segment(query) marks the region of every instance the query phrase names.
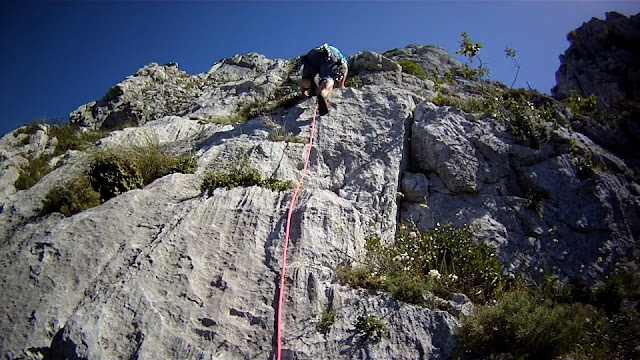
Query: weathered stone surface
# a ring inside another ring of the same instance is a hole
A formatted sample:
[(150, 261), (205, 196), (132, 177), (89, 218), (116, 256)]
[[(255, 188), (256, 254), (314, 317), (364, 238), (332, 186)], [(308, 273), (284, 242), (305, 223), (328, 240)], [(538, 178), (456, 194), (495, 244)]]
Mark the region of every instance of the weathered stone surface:
[(399, 49), (395, 49), (384, 52), (383, 55), (395, 61), (404, 60), (412, 60), (418, 64), (427, 71), (428, 75), (434, 72), (443, 74), (446, 69), (452, 69), (452, 71), (456, 72), (462, 68), (461, 64), (456, 60), (442, 47), (434, 45), (416, 45), (412, 44)]
[[(512, 135), (507, 134), (502, 123), (494, 119), (477, 119), (456, 109), (425, 103), (417, 108), (412, 134), (412, 161), (414, 167), (428, 172), (427, 180), (429, 184), (428, 202), (403, 204), (402, 217), (413, 221), (424, 230), (432, 229), (437, 223), (452, 222), (455, 226), (474, 225), (478, 239), (494, 246), (508, 271), (538, 273), (554, 273), (564, 277), (584, 277), (591, 280), (599, 278), (601, 274), (622, 258), (631, 254), (640, 229), (640, 200), (626, 180), (631, 174), (623, 162), (582, 135), (556, 130), (548, 143), (538, 151), (518, 145)], [(571, 139), (584, 152), (593, 154), (592, 160), (603, 167), (587, 179), (581, 178), (571, 155), (557, 151), (567, 147)], [(539, 195), (540, 216), (528, 196)]]
[(557, 85), (551, 90), (556, 98), (567, 99), (571, 94), (574, 89), (580, 97), (597, 96), (597, 107), (605, 112), (609, 117), (604, 120), (583, 119), (573, 122), (573, 128), (622, 158), (630, 168), (640, 166), (640, 156), (637, 150), (637, 142), (640, 137), (640, 106), (637, 101), (640, 97), (640, 53), (637, 45), (640, 41), (640, 13), (628, 17), (616, 12), (608, 12), (604, 20), (593, 18), (567, 35), (571, 45), (560, 58), (561, 65), (556, 73)]
[[(68, 152), (62, 164), (30, 189), (17, 192), (11, 186), (30, 152), (50, 151), (52, 141), (43, 129), (30, 138), (8, 134), (0, 140), (3, 192), (0, 210), (0, 308), (5, 317), (0, 324), (0, 346), (6, 359), (70, 358), (209, 359), (273, 358), (275, 353), (275, 323), (286, 218), (292, 191), (276, 192), (260, 187), (217, 189), (208, 197), (200, 189), (203, 176), (210, 170), (227, 170), (246, 162), (262, 175), (296, 182), (302, 173), (307, 144), (279, 141), (281, 134), (309, 140), (314, 99), (292, 101), (262, 115), (248, 110), (281, 100), (291, 94), (301, 73), (294, 61), (272, 60), (253, 53), (221, 60), (206, 73), (188, 77), (173, 64), (147, 66), (118, 85), (112, 96), (72, 113), (72, 121), (91, 127), (119, 126), (133, 114), (136, 126), (119, 130), (100, 140), (96, 149), (140, 145), (153, 140), (171, 153), (198, 155), (196, 174), (173, 174), (160, 178), (143, 189), (133, 190), (69, 218), (41, 212), (46, 192), (88, 168), (91, 157), (87, 152)], [(477, 239), (495, 247), (506, 271), (540, 274), (540, 270), (593, 281), (631, 251), (640, 235), (640, 189), (625, 161), (582, 134), (558, 126), (538, 151), (518, 143), (506, 124), (493, 118), (479, 118), (456, 109), (423, 102), (434, 90), (434, 82), (398, 72), (397, 60), (412, 59), (428, 70), (456, 69), (456, 63), (441, 48), (412, 46), (380, 54), (360, 53), (360, 65), (352, 70), (366, 81), (362, 89), (337, 89), (332, 96), (329, 115), (318, 117), (306, 180), (293, 211), (283, 310), (283, 356), (290, 359), (442, 359), (451, 357), (459, 324), (455, 316), (472, 312), (473, 305), (462, 293), (441, 301), (451, 312), (434, 311), (397, 302), (385, 295), (349, 288), (338, 283), (335, 268), (344, 261), (364, 255), (366, 236), (379, 234), (386, 243), (393, 240), (398, 219), (411, 219), (424, 231), (448, 220), (455, 225), (471, 224)], [(353, 323), (363, 314), (376, 315), (388, 326), (387, 334), (378, 342), (361, 339)], [(596, 169), (585, 177), (579, 174), (573, 158), (588, 153)], [(335, 322), (324, 335), (315, 329), (324, 312), (336, 310)], [(532, 192), (543, 195), (541, 217), (527, 196)], [(449, 90), (461, 95), (480, 84), (461, 82)], [(247, 121), (231, 125), (223, 119), (243, 112)]]
[(422, 202), (427, 203), (427, 200), (429, 192), (429, 184), (427, 178), (424, 174), (420, 173), (416, 173), (406, 172), (403, 177), (402, 182), (402, 191), (404, 195), (404, 200), (411, 202)]

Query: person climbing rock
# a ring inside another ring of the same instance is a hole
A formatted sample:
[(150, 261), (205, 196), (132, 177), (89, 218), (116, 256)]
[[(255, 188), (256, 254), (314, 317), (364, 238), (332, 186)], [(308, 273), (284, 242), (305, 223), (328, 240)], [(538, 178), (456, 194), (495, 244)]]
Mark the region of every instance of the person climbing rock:
[[(320, 116), (328, 114), (328, 99), (335, 87), (342, 88), (346, 80), (348, 69), (347, 60), (338, 49), (325, 43), (325, 44), (309, 51), (304, 57), (301, 85), (301, 94), (306, 97), (317, 95), (318, 99), (318, 108)], [(316, 74), (320, 74), (320, 81), (318, 86), (314, 80)]]

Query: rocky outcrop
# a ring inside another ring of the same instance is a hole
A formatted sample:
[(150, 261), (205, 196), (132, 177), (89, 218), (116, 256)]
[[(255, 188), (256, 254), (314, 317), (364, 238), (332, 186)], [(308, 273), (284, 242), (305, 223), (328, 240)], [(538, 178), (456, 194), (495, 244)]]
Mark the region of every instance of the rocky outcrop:
[[(407, 194), (402, 210), (402, 217), (411, 220), (424, 230), (432, 230), (437, 223), (450, 222), (457, 226), (470, 225), (476, 228), (477, 239), (495, 246), (507, 271), (515, 273), (554, 274), (567, 279), (581, 277), (592, 281), (598, 279), (620, 260), (631, 255), (640, 232), (640, 200), (633, 174), (621, 160), (579, 133), (572, 133), (563, 128), (552, 131), (550, 141), (537, 150), (520, 145), (502, 121), (490, 118), (479, 118), (449, 107), (439, 107), (426, 103), (418, 107), (412, 129), (411, 147), (412, 171), (406, 174), (402, 184)], [(574, 148), (573, 155), (569, 149), (572, 145), (590, 155), (596, 169), (587, 179), (580, 175)]]
[[(90, 154), (71, 150), (57, 168), (28, 190), (6, 191), (0, 203), (0, 263), (3, 269), (0, 296), (0, 308), (5, 318), (0, 324), (0, 346), (6, 359), (215, 358), (232, 359), (273, 358), (275, 350), (275, 323), (286, 214), (292, 194), (258, 187), (220, 188), (207, 195), (201, 189), (202, 179), (209, 170), (231, 168), (245, 162), (264, 176), (297, 182), (307, 144), (279, 141), (280, 134), (309, 139), (314, 100), (280, 101), (293, 93), (300, 73), (295, 61), (273, 60), (251, 53), (219, 61), (209, 72), (193, 76), (183, 75), (175, 65), (149, 65), (116, 86), (107, 98), (72, 112), (72, 121), (89, 127), (122, 127), (129, 118), (137, 126), (117, 130), (99, 141), (95, 149), (134, 145), (151, 138), (172, 152), (198, 156), (196, 173), (166, 175), (142, 189), (128, 191), (96, 207), (67, 218), (42, 212), (43, 198), (49, 189), (88, 169)], [(438, 47), (414, 45), (381, 54), (362, 52), (350, 59), (354, 75), (362, 76), (364, 87), (335, 90), (328, 115), (318, 118), (309, 170), (293, 212), (283, 315), (283, 356), (290, 359), (443, 359), (452, 356), (459, 314), (467, 314), (474, 308), (467, 297), (457, 293), (448, 301), (450, 312), (432, 310), (399, 302), (386, 295), (351, 288), (337, 282), (336, 267), (346, 260), (361, 260), (368, 235), (379, 235), (384, 242), (392, 243), (399, 220), (411, 220), (426, 231), (439, 222), (471, 224), (477, 239), (495, 247), (506, 272), (549, 273), (593, 280), (631, 252), (640, 232), (640, 189), (626, 163), (582, 134), (557, 125), (537, 150), (519, 143), (505, 122), (425, 101), (436, 94), (434, 81), (402, 73), (397, 60), (412, 59), (428, 70), (454, 69), (459, 65)], [(16, 158), (27, 150), (20, 137), (9, 134), (0, 140), (5, 156), (0, 162), (3, 178), (10, 182), (21, 163)], [(387, 326), (386, 334), (378, 341), (363, 338), (355, 329), (356, 318), (364, 314), (377, 315)], [(572, 157), (588, 155), (596, 168), (586, 176), (582, 175)], [(464, 98), (466, 89), (482, 86), (462, 79), (446, 89)], [(315, 328), (329, 309), (337, 313), (333, 324), (323, 333)], [(44, 152), (49, 141), (37, 134), (32, 140)], [(224, 120), (240, 113), (249, 118), (238, 124)]]
[(604, 108), (609, 107), (621, 96), (627, 99), (640, 99), (640, 50), (637, 45), (640, 41), (640, 13), (629, 17), (616, 12), (608, 12), (604, 20), (593, 18), (566, 36), (571, 44), (564, 55), (559, 56), (561, 64), (556, 74), (557, 86), (552, 89), (553, 94), (559, 98), (567, 98), (572, 90), (576, 90), (581, 96), (597, 95), (599, 105)]
[(568, 39), (571, 43), (565, 54), (560, 56), (561, 65), (556, 74), (557, 84), (551, 91), (557, 99), (568, 99), (573, 89), (583, 98), (593, 95), (597, 96), (597, 108), (604, 112), (599, 119), (583, 119), (573, 122), (573, 129), (581, 132), (600, 145), (614, 152), (626, 162), (631, 168), (640, 166), (640, 157), (637, 150), (637, 142), (640, 137), (640, 71), (640, 50), (637, 45), (640, 41), (640, 13), (630, 17), (614, 12), (608, 12), (604, 20), (593, 18), (568, 34)]

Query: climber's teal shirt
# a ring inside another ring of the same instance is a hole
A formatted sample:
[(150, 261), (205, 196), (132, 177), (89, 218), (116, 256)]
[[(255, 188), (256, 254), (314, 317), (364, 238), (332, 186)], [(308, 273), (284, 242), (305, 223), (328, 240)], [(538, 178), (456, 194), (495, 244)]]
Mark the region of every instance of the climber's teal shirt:
[(332, 78), (339, 81), (343, 78), (346, 73), (347, 59), (336, 47), (327, 45), (324, 45), (313, 49), (306, 54), (304, 58), (304, 66), (302, 75), (303, 79), (313, 79), (315, 75), (319, 73), (321, 78)]
[[(347, 62), (347, 60), (345, 56), (336, 48), (333, 46), (328, 46), (332, 52), (333, 53), (332, 55), (338, 54), (337, 55), (343, 60), (341, 61)], [(337, 62), (337, 60), (333, 62)]]

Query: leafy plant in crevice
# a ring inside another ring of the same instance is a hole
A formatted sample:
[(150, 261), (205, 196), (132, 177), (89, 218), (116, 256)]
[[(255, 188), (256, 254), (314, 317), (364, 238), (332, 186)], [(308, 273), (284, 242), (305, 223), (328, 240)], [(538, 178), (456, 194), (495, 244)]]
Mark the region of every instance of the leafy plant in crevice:
[(351, 76), (347, 77), (347, 79), (345, 82), (345, 87), (358, 88), (362, 88), (364, 85), (364, 83), (361, 76), (356, 74), (356, 75)]
[(88, 172), (91, 185), (99, 194), (102, 202), (106, 201), (127, 191), (144, 187), (159, 178), (172, 173), (193, 173), (197, 167), (196, 158), (189, 156), (176, 156), (166, 153), (156, 141), (148, 138), (146, 144), (142, 145), (109, 149), (95, 153), (94, 158)]
[(455, 82), (455, 76), (451, 69), (447, 68), (444, 73), (444, 78), (446, 83), (451, 85), (452, 84)]
[(425, 80), (427, 77), (427, 73), (420, 65), (415, 62), (411, 60), (406, 59), (404, 60), (399, 61), (399, 66), (400, 64), (402, 68), (402, 72), (413, 75), (421, 79), (421, 80)]
[(384, 322), (375, 315), (366, 315), (366, 314), (358, 317), (353, 325), (363, 341), (370, 340), (377, 341), (386, 336), (387, 328)]
[(439, 74), (437, 70), (433, 68), (432, 73), (432, 78), (431, 78), (434, 83), (434, 88), (436, 92), (440, 93), (440, 92), (442, 88), (442, 83), (439, 77)]
[(530, 189), (526, 192), (525, 203), (525, 207), (530, 210), (536, 213), (540, 219), (543, 219), (543, 208), (544, 200), (548, 197), (544, 193)]
[(270, 177), (262, 179), (259, 172), (255, 169), (251, 168), (246, 159), (229, 171), (219, 171), (215, 170), (207, 173), (204, 178), (201, 187), (202, 191), (211, 196), (214, 190), (220, 188), (224, 188), (229, 189), (237, 187), (242, 187), (259, 186), (267, 188), (273, 191), (285, 191), (292, 188), (292, 183), (289, 181), (285, 181)]
[(586, 98), (582, 97), (575, 89), (571, 89), (569, 99), (568, 97), (566, 101), (569, 107), (574, 114), (586, 114), (593, 113), (596, 109), (597, 99), (597, 95), (593, 94)]
[(431, 102), (438, 106), (449, 106), (458, 108), (462, 108), (463, 106), (463, 100), (458, 97), (450, 95), (446, 95), (439, 91), (438, 91), (435, 98), (432, 99)]
[(105, 201), (131, 190), (144, 187), (143, 177), (137, 165), (126, 157), (113, 153), (100, 154), (95, 157), (91, 165), (88, 173), (91, 185), (100, 194), (100, 198)]
[(578, 178), (582, 180), (589, 178), (593, 174), (597, 172), (598, 168), (592, 160), (591, 153), (586, 150), (581, 148), (575, 138), (571, 138), (570, 141), (569, 153), (571, 156), (571, 158), (577, 169), (578, 173)]
[(101, 201), (100, 193), (96, 192), (91, 185), (89, 178), (86, 174), (82, 174), (67, 185), (53, 188), (46, 194), (44, 202), (44, 210), (49, 213), (54, 212), (59, 212), (68, 217), (83, 211), (94, 207), (100, 205)]
[(323, 334), (327, 334), (331, 328), (334, 324), (336, 319), (337, 313), (335, 310), (330, 307), (323, 312), (320, 320), (316, 326), (317, 331)]
[(382, 245), (379, 238), (371, 237), (367, 239), (367, 254), (361, 265), (350, 263), (342, 264), (337, 270), (339, 281), (354, 286), (389, 292), (398, 300), (421, 305), (428, 305), (425, 301), (425, 292), (429, 291), (445, 297), (455, 292), (462, 292), (476, 301), (485, 302), (495, 297), (503, 285), (502, 269), (491, 248), (484, 244), (475, 243), (472, 239), (472, 233), (468, 227), (456, 228), (449, 224), (439, 225), (431, 233), (422, 233), (412, 224), (401, 226), (398, 231), (395, 242), (391, 245)]

